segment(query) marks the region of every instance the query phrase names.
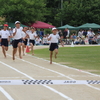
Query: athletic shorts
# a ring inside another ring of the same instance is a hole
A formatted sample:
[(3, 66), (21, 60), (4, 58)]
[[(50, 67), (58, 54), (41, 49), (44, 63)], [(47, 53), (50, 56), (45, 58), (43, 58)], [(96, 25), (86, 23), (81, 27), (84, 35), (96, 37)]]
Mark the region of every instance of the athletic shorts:
[(28, 40), (26, 39), (24, 40), (26, 41), (22, 40), (22, 43), (24, 43), (24, 45), (27, 45)]
[(29, 43), (33, 43), (31, 44), (35, 45), (35, 40), (29, 40)]
[(1, 46), (9, 47), (8, 46), (8, 39), (1, 39)]
[(49, 50), (51, 51), (55, 51), (54, 50), (59, 48), (58, 45), (58, 43), (51, 43), (50, 46)]
[(12, 44), (13, 48), (17, 48), (18, 47), (18, 43), (22, 43), (22, 39), (17, 39), (19, 40), (13, 40)]

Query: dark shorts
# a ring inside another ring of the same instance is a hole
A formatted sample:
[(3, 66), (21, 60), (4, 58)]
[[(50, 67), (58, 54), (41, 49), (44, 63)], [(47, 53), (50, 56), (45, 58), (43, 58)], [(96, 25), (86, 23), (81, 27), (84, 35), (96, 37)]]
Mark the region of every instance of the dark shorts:
[(13, 48), (17, 48), (18, 47), (18, 43), (22, 43), (22, 39), (17, 39), (19, 40), (13, 40), (12, 43)]
[(54, 50), (59, 48), (58, 45), (58, 43), (51, 43), (50, 46), (49, 50), (51, 51), (55, 51)]
[(33, 43), (31, 44), (35, 45), (35, 40), (29, 40), (29, 43)]
[(1, 46), (9, 47), (8, 46), (8, 39), (1, 39)]
[(26, 39), (24, 40), (26, 41), (22, 40), (22, 43), (24, 43), (24, 45), (27, 45), (28, 40)]

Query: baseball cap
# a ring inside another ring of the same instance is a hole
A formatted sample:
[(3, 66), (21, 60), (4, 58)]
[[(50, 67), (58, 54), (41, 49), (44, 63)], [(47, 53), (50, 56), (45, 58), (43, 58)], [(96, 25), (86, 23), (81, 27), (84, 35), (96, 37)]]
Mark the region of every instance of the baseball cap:
[(54, 28), (51, 29), (53, 30), (51, 31), (56, 30), (58, 29), (54, 27)]
[(4, 26), (8, 27), (8, 24), (4, 24)]
[(20, 21), (16, 21), (15, 24), (20, 23)]

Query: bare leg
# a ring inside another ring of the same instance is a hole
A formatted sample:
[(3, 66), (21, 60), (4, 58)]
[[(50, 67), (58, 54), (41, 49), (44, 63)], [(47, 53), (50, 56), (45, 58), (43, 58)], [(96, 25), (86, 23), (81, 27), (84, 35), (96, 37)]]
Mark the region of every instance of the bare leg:
[(58, 50), (59, 49), (55, 49), (55, 60), (57, 58)]
[(5, 50), (8, 51), (8, 47), (5, 47)]
[(52, 59), (53, 51), (50, 51), (50, 64), (52, 64)]
[(34, 56), (34, 50), (33, 52), (34, 48), (33, 50), (34, 47), (32, 43), (30, 43), (31, 47), (32, 56), (33, 54)]
[(2, 46), (2, 51), (4, 55), (5, 59), (6, 57), (5, 46)]
[(17, 51), (17, 48), (13, 48), (13, 60), (15, 60), (15, 55)]
[(24, 50), (25, 46), (23, 42), (22, 45), (23, 57), (25, 55)]
[(21, 43), (18, 43), (19, 53), (19, 58), (22, 59), (21, 52)]

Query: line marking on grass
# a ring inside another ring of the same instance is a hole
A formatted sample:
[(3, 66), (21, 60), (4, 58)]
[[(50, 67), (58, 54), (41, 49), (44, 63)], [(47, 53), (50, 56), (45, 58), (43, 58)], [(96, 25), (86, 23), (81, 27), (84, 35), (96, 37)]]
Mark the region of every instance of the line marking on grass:
[[(67, 78), (71, 80), (76, 80), (72, 78), (61, 73), (47, 68), (45, 68), (36, 64), (30, 62), (23, 59), (21, 59), (17, 57), (15, 58), (19, 60), (20, 60), (29, 64), (33, 65), (42, 69), (47, 70), (51, 72), (53, 72)], [(100, 91), (100, 88), (95, 87), (90, 85), (90, 86), (86, 84), (88, 86), (92, 88)], [(11, 55), (7, 54), (8, 56), (13, 57)]]
[(3, 89), (0, 85), (0, 91), (5, 95), (8, 100), (15, 100)]
[[(58, 94), (62, 97), (68, 100), (73, 100), (73, 99), (69, 97), (58, 91), (46, 85), (40, 85), (43, 86), (54, 92)], [(22, 72), (15, 68), (14, 68), (11, 66), (5, 63), (0, 61), (0, 63), (8, 67), (21, 74), (32, 80), (36, 80), (35, 79), (28, 75)], [(13, 100), (12, 98), (11, 100)], [(17, 57), (17, 59), (18, 59), (18, 58)], [(23, 61), (23, 60), (22, 59), (22, 61)]]

